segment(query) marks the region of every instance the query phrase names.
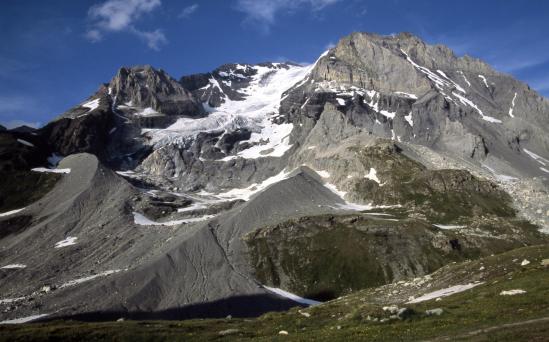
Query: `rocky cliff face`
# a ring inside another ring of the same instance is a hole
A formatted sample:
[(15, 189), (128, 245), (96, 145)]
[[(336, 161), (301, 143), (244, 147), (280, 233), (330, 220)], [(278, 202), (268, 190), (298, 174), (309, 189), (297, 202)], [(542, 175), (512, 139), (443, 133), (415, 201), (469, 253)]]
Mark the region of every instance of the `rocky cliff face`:
[[(8, 130), (0, 132), (0, 172), (3, 176), (0, 221), (3, 259), (8, 267), (0, 266), (1, 287), (9, 300), (0, 299), (3, 318), (42, 313), (60, 316), (83, 314), (95, 319), (94, 312), (167, 318), (225, 316), (239, 303), (254, 303), (253, 310), (240, 309), (239, 314), (248, 315), (286, 308), (293, 303), (273, 293), (272, 285), (322, 300), (353, 290), (425, 274), (452, 261), (497, 253), (523, 245), (545, 243), (547, 237), (538, 231), (549, 228), (547, 179), (549, 172), (549, 102), (523, 84), (470, 57), (457, 57), (446, 47), (429, 45), (409, 34), (390, 36), (356, 33), (344, 38), (309, 67), (289, 63), (227, 64), (209, 73), (184, 76), (178, 81), (148, 65), (122, 69), (89, 98), (39, 130), (26, 132)], [(533, 219), (539, 227), (524, 221)], [(19, 179), (21, 186), (9, 185)]]

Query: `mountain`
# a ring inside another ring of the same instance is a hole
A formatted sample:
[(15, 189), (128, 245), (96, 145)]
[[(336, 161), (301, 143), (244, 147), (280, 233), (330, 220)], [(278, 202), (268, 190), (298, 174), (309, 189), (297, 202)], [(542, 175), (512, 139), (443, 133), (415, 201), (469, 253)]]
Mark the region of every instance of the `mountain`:
[(124, 67), (95, 93), (42, 128), (30, 131), (0, 130), (0, 237), (2, 244), (0, 251), (1, 320), (74, 318), (83, 320), (156, 319), (239, 316), (247, 317), (333, 299), (360, 291), (426, 276), (449, 265), (498, 255), (522, 247), (549, 243), (549, 102), (524, 84), (469, 56), (457, 57), (448, 47), (429, 45), (407, 33), (391, 36), (355, 32), (321, 55), (315, 63), (306, 67), (292, 63), (226, 64), (208, 73), (183, 76), (178, 80), (150, 66)]

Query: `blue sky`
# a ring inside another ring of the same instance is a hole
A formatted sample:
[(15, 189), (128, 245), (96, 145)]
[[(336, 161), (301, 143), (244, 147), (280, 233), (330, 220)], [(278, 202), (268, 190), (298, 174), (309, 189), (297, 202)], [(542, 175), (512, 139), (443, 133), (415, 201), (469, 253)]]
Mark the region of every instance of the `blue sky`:
[(499, 70), (515, 75), (545, 96), (549, 95), (549, 0), (467, 0), (455, 1), (413, 0), (192, 0), (188, 1), (154, 0), (1, 0), (0, 8), (0, 123), (10, 126), (26, 123), (34, 125), (44, 124), (93, 93), (101, 83), (109, 81), (120, 66), (147, 64), (163, 69), (176, 78), (186, 74), (209, 71), (224, 63), (292, 60), (298, 62), (312, 62), (329, 46), (353, 31), (364, 31), (388, 34), (405, 31), (414, 33), (430, 43), (440, 43), (450, 46), (458, 55), (467, 54), (481, 58)]

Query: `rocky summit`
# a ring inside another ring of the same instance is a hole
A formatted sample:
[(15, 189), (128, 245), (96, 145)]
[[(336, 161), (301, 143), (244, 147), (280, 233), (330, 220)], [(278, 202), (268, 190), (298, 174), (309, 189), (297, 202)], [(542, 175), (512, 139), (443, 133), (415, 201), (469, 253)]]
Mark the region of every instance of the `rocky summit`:
[[(269, 336), (301, 333), (308, 340), (307, 319), (336, 338), (350, 338), (358, 335), (337, 335), (340, 329), (358, 322), (378, 326), (406, 320), (426, 327), (425, 319), (461, 314), (459, 301), (435, 299), (455, 295), (470, 304), (476, 297), (488, 310), (511, 279), (538, 298), (548, 291), (534, 284), (547, 277), (546, 263), (549, 226), (549, 101), (521, 82), (470, 56), (457, 57), (447, 46), (431, 45), (408, 33), (388, 36), (353, 32), (306, 66), (292, 63), (226, 64), (212, 71), (175, 78), (151, 66), (122, 67), (108, 83), (102, 84), (94, 94), (41, 128), (0, 129), (0, 324), (68, 320), (90, 321), (143, 320), (172, 320), (233, 317), (235, 323), (220, 323), (216, 331), (204, 330), (204, 338)], [(523, 302), (528, 317), (548, 309), (546, 301), (534, 308)], [(241, 317), (255, 317), (253, 330)], [(35, 326), (38, 331), (58, 322)], [(202, 328), (189, 324), (187, 332)], [(513, 291), (511, 300), (524, 295)], [(432, 299), (430, 307), (418, 304)], [(422, 332), (416, 338), (432, 337)]]

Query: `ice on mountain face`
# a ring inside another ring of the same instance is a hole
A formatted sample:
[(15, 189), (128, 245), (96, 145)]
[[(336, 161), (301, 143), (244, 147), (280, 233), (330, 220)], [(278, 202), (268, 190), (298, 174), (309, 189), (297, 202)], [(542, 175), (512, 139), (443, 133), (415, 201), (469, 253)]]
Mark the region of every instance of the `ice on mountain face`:
[[(247, 128), (253, 133), (247, 142), (253, 144), (250, 148), (240, 151), (237, 155), (224, 157), (224, 161), (240, 157), (247, 159), (253, 159), (263, 157), (280, 157), (292, 147), (289, 140), (289, 136), (293, 129), (293, 125), (289, 123), (281, 124), (272, 123), (272, 117), (278, 114), (282, 93), (303, 78), (309, 72), (310, 67), (291, 66), (287, 69), (262, 66), (253, 66), (256, 72), (247, 88), (239, 90), (245, 99), (241, 101), (234, 101), (227, 99), (220, 107), (210, 108), (211, 112), (207, 117), (194, 119), (186, 118), (179, 119), (172, 125), (165, 129), (153, 129), (143, 130), (143, 133), (151, 137), (153, 145), (160, 147), (169, 144), (183, 144), (194, 139), (199, 132), (211, 132), (230, 131), (240, 128)], [(217, 81), (214, 86), (218, 86)]]
[(376, 182), (376, 183), (381, 184), (379, 178), (377, 177), (377, 173), (376, 169), (372, 168), (370, 168), (369, 173), (364, 176), (366, 178)]
[(549, 170), (542, 167), (540, 167), (540, 170), (546, 173), (549, 173)]
[(81, 105), (81, 106), (89, 109), (88, 112), (90, 112), (96, 109), (99, 105), (99, 98), (92, 100)]
[(59, 286), (60, 289), (77, 285), (82, 283), (87, 282), (100, 277), (103, 277), (120, 272), (125, 270), (118, 269), (114, 269), (116, 270), (110, 270), (89, 276), (71, 280)]
[(22, 264), (10, 264), (2, 267), (0, 267), (0, 269), (21, 269), (26, 268), (26, 265)]
[(438, 228), (448, 230), (459, 229), (466, 228), (466, 226), (460, 225), (448, 225), (438, 224), (434, 224), (432, 225)]
[(453, 294), (462, 292), (468, 290), (477, 286), (483, 284), (483, 282), (476, 283), (471, 283), (463, 285), (458, 285), (428, 293), (424, 295), (414, 299), (407, 303), (410, 304), (422, 302), (441, 297), (449, 296)]
[(134, 219), (134, 223), (138, 225), (149, 226), (175, 226), (188, 223), (192, 223), (204, 221), (214, 217), (216, 215), (205, 215), (200, 217), (183, 219), (179, 220), (175, 220), (163, 222), (156, 222), (151, 220), (145, 216), (137, 212), (133, 212)]
[(516, 91), (512, 100), (511, 106), (509, 110), (509, 116), (514, 118), (513, 111), (514, 111), (516, 96), (517, 98), (517, 94)]
[(47, 173), (51, 173), (68, 174), (72, 171), (71, 170), (70, 168), (58, 169), (52, 169), (41, 167), (37, 168), (34, 168), (30, 170), (34, 172)]
[(489, 88), (489, 85), (485, 76), (481, 75), (478, 75), (479, 78), (481, 78), (487, 88)]
[(17, 209), (2, 213), (0, 213), (0, 217), (3, 217), (13, 215), (24, 210), (26, 208), (20, 208), (22, 209)]
[(36, 147), (33, 144), (25, 140), (21, 139), (17, 139), (17, 143), (18, 142), (26, 146), (32, 147)]
[(468, 99), (454, 92), (451, 93), (458, 98), (462, 103), (469, 106), (477, 111), (481, 116), (483, 120), (494, 123), (502, 123), (502, 121), (498, 119), (488, 116), (484, 115), (484, 113), (478, 107), (478, 106)]
[(411, 127), (413, 127), (414, 123), (413, 122), (412, 112), (411, 112), (406, 116), (404, 116), (405, 120), (408, 122)]
[(31, 322), (44, 317), (48, 316), (50, 314), (40, 314), (36, 315), (15, 319), (2, 321), (1, 320), (0, 324), (21, 324)]
[(302, 304), (311, 306), (321, 304), (322, 302), (304, 298), (288, 292), (278, 288), (273, 288), (265, 286), (263, 286), (265, 289), (280, 296)]
[(67, 238), (56, 243), (55, 246), (56, 249), (65, 247), (73, 245), (77, 244), (76, 243), (77, 237), (69, 237), (71, 236), (67, 237)]

